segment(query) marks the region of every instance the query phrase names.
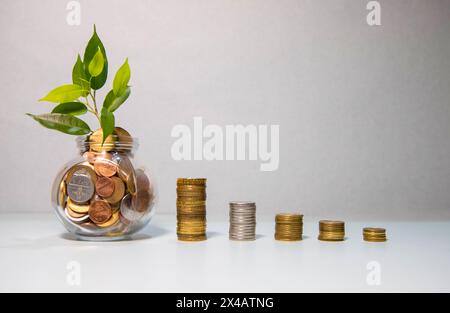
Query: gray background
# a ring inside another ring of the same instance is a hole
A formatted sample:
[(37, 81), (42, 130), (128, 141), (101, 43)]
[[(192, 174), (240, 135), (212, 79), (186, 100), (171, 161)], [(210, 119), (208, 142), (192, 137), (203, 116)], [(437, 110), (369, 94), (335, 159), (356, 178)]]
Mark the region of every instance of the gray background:
[[(46, 1), (3, 0), (0, 4), (0, 89), (2, 100), (0, 107), (0, 169), (2, 180), (0, 191), (0, 211), (50, 211), (49, 195), (52, 179), (62, 165), (77, 154), (73, 137), (44, 129), (25, 116), (25, 112), (43, 113), (51, 110), (52, 104), (36, 101), (53, 88), (71, 81), (71, 69), (77, 53), (82, 53), (95, 23), (107, 51), (112, 74), (128, 56), (132, 71), (132, 94), (129, 100), (117, 113), (117, 122), (140, 139), (139, 159), (156, 175), (160, 191), (159, 212), (175, 212), (175, 179), (184, 176), (208, 177), (208, 215), (223, 218), (227, 215), (227, 200), (250, 199), (257, 202), (258, 210), (269, 216), (282, 209), (299, 210), (306, 215), (330, 218), (352, 217), (364, 219), (431, 219), (450, 218), (450, 1), (381, 1), (383, 26), (371, 27), (366, 24), (366, 1), (232, 0), (140, 1), (81, 1), (82, 19), (80, 27), (66, 24), (66, 1)], [(259, 172), (259, 161), (173, 161), (170, 154), (172, 127), (177, 124), (192, 124), (194, 116), (202, 116), (207, 124), (280, 124), (280, 168), (274, 172)], [(106, 90), (112, 85), (110, 76)]]

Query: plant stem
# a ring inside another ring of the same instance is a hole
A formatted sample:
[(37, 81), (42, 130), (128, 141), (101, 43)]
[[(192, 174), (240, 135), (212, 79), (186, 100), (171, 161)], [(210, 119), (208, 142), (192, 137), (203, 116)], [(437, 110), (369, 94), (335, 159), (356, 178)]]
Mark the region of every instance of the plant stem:
[[(95, 100), (95, 97), (93, 98), (94, 102), (94, 107), (93, 107), (89, 104), (89, 100), (87, 96), (85, 98), (86, 102), (87, 103), (85, 103), (88, 108), (88, 111), (96, 116), (96, 117), (100, 124), (101, 123), (99, 114), (98, 113)], [(90, 94), (92, 98), (92, 94), (90, 92)]]

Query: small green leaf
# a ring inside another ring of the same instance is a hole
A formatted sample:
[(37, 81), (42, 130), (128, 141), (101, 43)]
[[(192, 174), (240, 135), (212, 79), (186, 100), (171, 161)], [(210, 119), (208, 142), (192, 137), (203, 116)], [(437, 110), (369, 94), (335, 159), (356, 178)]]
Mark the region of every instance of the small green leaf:
[[(84, 54), (83, 62), (85, 67), (85, 71), (87, 76), (87, 80), (91, 79), (91, 88), (97, 90), (101, 88), (105, 83), (107, 79), (108, 69), (108, 64), (106, 52), (102, 42), (96, 32), (95, 24), (94, 27), (94, 32), (87, 45)], [(91, 78), (91, 74), (89, 72), (88, 67), (91, 61), (94, 57), (98, 50), (99, 47), (101, 51), (104, 59), (104, 66), (102, 72), (97, 76)]]
[(115, 95), (117, 97), (122, 95), (125, 91), (128, 85), (130, 78), (130, 68), (128, 63), (128, 59), (126, 59), (124, 63), (119, 69), (116, 74), (113, 83), (113, 91)]
[(58, 113), (72, 115), (82, 115), (86, 113), (87, 112), (87, 108), (86, 107), (83, 103), (79, 102), (69, 102), (65, 103), (62, 103), (58, 105), (53, 109), (51, 113)]
[(97, 52), (89, 64), (88, 68), (89, 74), (93, 77), (97, 77), (102, 72), (104, 65), (104, 59), (100, 48), (98, 48)]
[(103, 105), (103, 108), (107, 108), (109, 112), (113, 112), (115, 111), (126, 101), (129, 96), (131, 91), (130, 87), (126, 87), (126, 88), (122, 95), (118, 97), (116, 97), (112, 89), (105, 98)]
[(38, 122), (43, 126), (47, 128), (57, 130), (67, 134), (74, 135), (85, 135), (91, 132), (90, 128), (85, 122), (78, 118), (73, 116), (57, 113), (44, 114), (40, 115), (35, 115), (27, 113), (27, 115), (31, 117)]
[(115, 122), (114, 114), (104, 107), (103, 108), (101, 112), (101, 117), (100, 119), (101, 127), (103, 131), (103, 137), (102, 144), (103, 144), (106, 138), (114, 132)]
[(75, 84), (66, 84), (68, 85), (63, 85), (56, 88), (51, 91), (44, 97), (39, 100), (40, 101), (45, 101), (57, 103), (69, 102), (75, 100), (84, 95), (86, 91), (80, 86)]
[(82, 96), (87, 96), (89, 92), (90, 86), (90, 85), (85, 72), (84, 65), (81, 59), (80, 55), (78, 55), (77, 60), (73, 68), (72, 73), (72, 78), (73, 84), (75, 84), (80, 86), (84, 89), (86, 90), (84, 95)]

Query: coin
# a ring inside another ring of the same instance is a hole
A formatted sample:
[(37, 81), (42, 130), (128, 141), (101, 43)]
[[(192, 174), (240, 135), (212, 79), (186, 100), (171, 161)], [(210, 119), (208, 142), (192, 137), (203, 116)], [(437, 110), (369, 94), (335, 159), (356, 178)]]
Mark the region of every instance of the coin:
[(67, 184), (67, 193), (70, 199), (78, 203), (84, 203), (90, 200), (94, 194), (94, 185), (97, 177), (93, 171), (85, 166), (79, 165), (73, 168), (76, 168), (76, 170), (70, 173), (70, 177)]
[(71, 198), (68, 198), (67, 201), (67, 207), (71, 210), (78, 213), (84, 214), (88, 212), (89, 208), (89, 204), (78, 204), (72, 201)]
[(137, 194), (132, 196), (132, 205), (135, 210), (139, 212), (145, 212), (148, 208), (152, 199), (150, 193), (146, 190), (141, 190), (137, 192)]
[(106, 222), (111, 218), (112, 214), (112, 212), (111, 207), (108, 202), (104, 201), (93, 201), (90, 206), (89, 209), (89, 216), (92, 221), (97, 224), (101, 224)]
[(109, 197), (105, 197), (104, 199), (108, 202), (112, 204), (116, 203), (120, 201), (121, 201), (125, 194), (125, 186), (122, 180), (118, 177), (114, 176), (115, 177), (111, 177), (111, 179), (114, 183), (114, 190), (113, 194)]
[(95, 185), (95, 188), (98, 195), (102, 197), (110, 197), (113, 193), (115, 188), (115, 184), (113, 180), (111, 178), (107, 177), (100, 177), (97, 181)]
[(94, 163), (94, 169), (96, 173), (100, 176), (110, 177), (116, 174), (117, 170), (117, 163), (112, 160), (112, 155), (108, 153), (105, 153), (100, 156), (97, 156), (97, 157)]
[(83, 157), (88, 163), (93, 164), (94, 164), (96, 157), (97, 154), (96, 153), (91, 151), (88, 151), (83, 154)]
[(94, 151), (100, 152), (105, 151), (110, 151), (114, 149), (115, 147), (115, 143), (116, 139), (113, 135), (109, 135), (105, 140), (103, 143), (103, 130), (100, 128), (90, 135), (88, 140), (89, 140), (90, 149)]
[(138, 169), (135, 171), (136, 175), (136, 186), (138, 191), (141, 190), (146, 190), (150, 191), (150, 181), (148, 177), (142, 169)]
[(86, 216), (86, 213), (78, 213), (72, 210), (68, 207), (66, 207), (66, 213), (69, 213), (67, 214), (74, 218), (80, 218)]
[(124, 129), (120, 127), (115, 127), (114, 132), (114, 133), (117, 137), (119, 144), (129, 144), (133, 142), (133, 139), (129, 132)]
[(114, 225), (119, 221), (119, 217), (120, 213), (118, 211), (113, 213), (109, 220), (108, 220), (104, 223), (98, 223), (97, 226), (103, 228), (109, 227)]
[(64, 179), (62, 179), (60, 183), (59, 190), (59, 194), (58, 199), (59, 203), (57, 204), (61, 207), (63, 207), (65, 206), (66, 194), (66, 184)]
[(127, 220), (129, 222), (133, 222), (139, 220), (144, 214), (141, 212), (136, 211), (133, 207), (131, 201), (131, 194), (127, 194), (122, 200), (120, 206), (120, 210), (121, 216)]
[(177, 185), (200, 185), (205, 186), (206, 184), (206, 178), (178, 178), (177, 181)]
[(65, 214), (67, 218), (73, 222), (77, 223), (81, 223), (87, 221), (89, 218), (90, 217), (86, 214), (82, 214), (77, 217), (72, 216), (76, 214), (75, 212), (71, 212), (69, 208), (67, 206), (65, 209)]
[(130, 159), (126, 156), (121, 154), (117, 154), (113, 159), (118, 165), (117, 170), (117, 174), (126, 184), (128, 191), (133, 194), (136, 192), (136, 176), (135, 171)]

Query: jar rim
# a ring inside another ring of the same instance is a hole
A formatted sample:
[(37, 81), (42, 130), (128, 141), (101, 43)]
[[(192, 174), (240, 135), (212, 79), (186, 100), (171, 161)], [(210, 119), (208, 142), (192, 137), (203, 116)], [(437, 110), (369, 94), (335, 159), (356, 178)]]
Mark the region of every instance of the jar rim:
[(103, 144), (97, 141), (90, 141), (91, 134), (87, 134), (89, 135), (79, 136), (76, 138), (76, 142), (79, 149), (83, 152), (90, 150), (97, 151), (107, 151), (128, 152), (132, 152), (136, 150), (139, 146), (139, 141), (137, 137), (120, 136), (113, 134), (108, 137)]

